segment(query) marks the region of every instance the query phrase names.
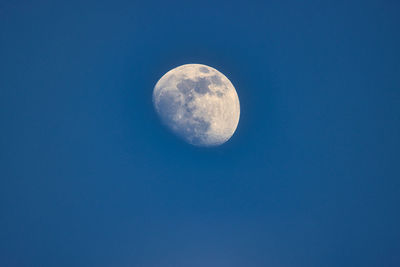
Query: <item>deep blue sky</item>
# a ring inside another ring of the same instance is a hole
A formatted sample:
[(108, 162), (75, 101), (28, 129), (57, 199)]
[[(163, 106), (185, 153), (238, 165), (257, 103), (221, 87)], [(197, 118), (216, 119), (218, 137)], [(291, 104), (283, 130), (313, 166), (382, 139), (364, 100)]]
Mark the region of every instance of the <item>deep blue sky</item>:
[[(395, 0), (355, 1), (262, 1), (250, 3), (246, 1), (183, 1), (4, 1), (0, 5), (0, 266), (122, 266), (158, 267), (327, 266), (400, 266), (400, 30), (400, 2)], [(202, 63), (216, 68), (226, 75), (236, 87), (241, 103), (241, 117), (237, 131), (229, 142), (220, 147), (207, 149), (193, 147), (176, 138), (160, 123), (151, 103), (152, 90), (158, 79), (171, 68), (186, 63)]]

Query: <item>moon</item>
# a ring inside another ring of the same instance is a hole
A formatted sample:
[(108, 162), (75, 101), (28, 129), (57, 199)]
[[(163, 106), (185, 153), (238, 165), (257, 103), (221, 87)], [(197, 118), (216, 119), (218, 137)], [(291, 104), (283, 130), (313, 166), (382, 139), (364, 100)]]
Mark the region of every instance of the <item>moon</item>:
[(240, 107), (238, 95), (234, 87), (228, 78), (216, 69), (202, 64), (185, 64), (168, 71), (156, 84), (153, 91), (153, 104), (156, 111), (164, 124), (174, 133), (190, 144), (197, 146), (203, 146), (208, 147), (221, 145), (230, 139), (236, 130), (239, 121), (240, 113)]

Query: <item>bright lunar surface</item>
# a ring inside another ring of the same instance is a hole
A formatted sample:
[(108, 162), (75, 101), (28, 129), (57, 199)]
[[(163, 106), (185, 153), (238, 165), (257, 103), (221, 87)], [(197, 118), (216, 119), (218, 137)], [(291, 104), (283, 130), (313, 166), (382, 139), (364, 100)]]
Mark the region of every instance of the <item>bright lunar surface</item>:
[(240, 106), (238, 96), (233, 85), (222, 73), (211, 67), (199, 64), (186, 64), (173, 69), (166, 73), (156, 84), (153, 93), (153, 104), (162, 121), (176, 134), (189, 143), (198, 146), (216, 146), (224, 143), (233, 135), (237, 127), (240, 115)]

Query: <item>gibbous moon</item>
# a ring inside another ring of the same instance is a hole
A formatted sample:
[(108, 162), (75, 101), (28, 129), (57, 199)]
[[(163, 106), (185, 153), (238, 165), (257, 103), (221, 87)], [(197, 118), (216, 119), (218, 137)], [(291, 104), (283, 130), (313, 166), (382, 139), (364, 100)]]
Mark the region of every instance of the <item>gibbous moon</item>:
[(234, 87), (227, 77), (212, 67), (200, 64), (186, 64), (173, 69), (166, 73), (156, 84), (153, 93), (153, 103), (157, 112), (164, 124), (168, 127), (177, 135), (189, 143), (196, 146), (216, 146), (224, 143), (231, 138), (237, 127), (240, 115), (240, 106), (238, 96)]

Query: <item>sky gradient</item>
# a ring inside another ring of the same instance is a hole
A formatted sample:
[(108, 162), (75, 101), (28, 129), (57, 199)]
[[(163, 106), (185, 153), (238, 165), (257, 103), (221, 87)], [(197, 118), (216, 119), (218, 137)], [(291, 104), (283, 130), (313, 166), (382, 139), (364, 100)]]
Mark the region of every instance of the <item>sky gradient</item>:
[[(392, 0), (340, 1), (205, 1), (201, 2), (139, 1), (40, 1), (1, 1), (0, 6), (0, 266), (25, 266), (210, 267), (357, 266), (400, 267), (400, 49), (400, 2)], [(152, 105), (152, 91), (157, 80), (170, 69), (186, 63), (200, 63), (216, 68), (229, 78), (239, 94), (241, 116), (236, 133), (225, 145), (213, 148), (194, 147), (173, 136), (161, 123)]]

